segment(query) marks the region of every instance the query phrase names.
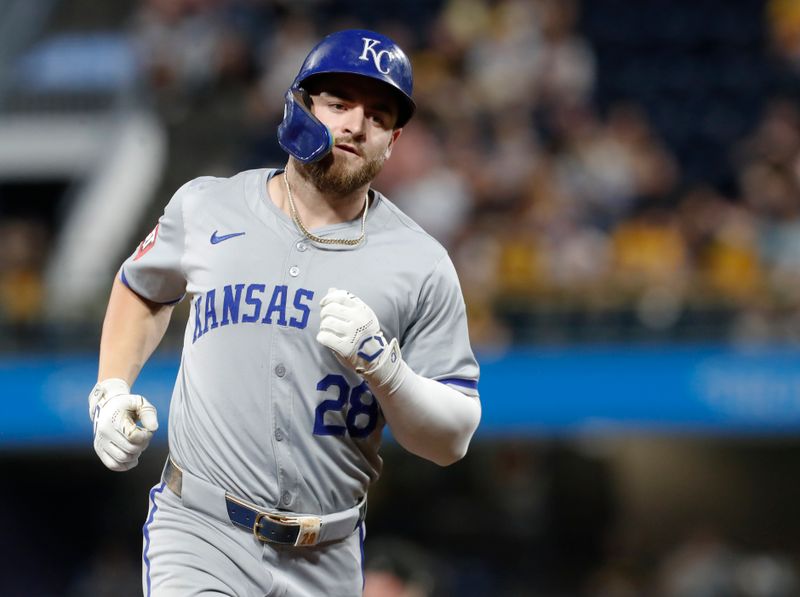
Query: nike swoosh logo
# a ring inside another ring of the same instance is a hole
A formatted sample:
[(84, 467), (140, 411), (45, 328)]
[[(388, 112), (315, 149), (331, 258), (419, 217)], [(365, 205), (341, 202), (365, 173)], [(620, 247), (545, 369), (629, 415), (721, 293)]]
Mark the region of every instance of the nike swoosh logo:
[(212, 234), (210, 238), (211, 244), (217, 244), (226, 240), (236, 237), (241, 236), (247, 233), (243, 232), (234, 233), (218, 236), (218, 231), (215, 230)]

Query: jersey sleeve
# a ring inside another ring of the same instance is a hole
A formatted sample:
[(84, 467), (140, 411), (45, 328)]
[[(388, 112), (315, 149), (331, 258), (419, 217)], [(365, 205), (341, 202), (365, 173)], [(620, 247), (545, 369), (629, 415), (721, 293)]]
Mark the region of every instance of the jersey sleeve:
[(420, 294), (415, 319), (406, 331), (401, 341), (401, 349), (404, 359), (414, 372), (425, 377), (444, 383), (468, 395), (478, 396), (479, 367), (470, 345), (465, 306), (456, 271), (449, 257), (445, 255), (425, 281)]
[(184, 250), (184, 203), (187, 190), (192, 183), (188, 183), (177, 191), (165, 208), (155, 227), (138, 246), (122, 265), (120, 272), (120, 280), (139, 296), (157, 303), (168, 304), (179, 302), (183, 298), (186, 288), (186, 278), (182, 266)]

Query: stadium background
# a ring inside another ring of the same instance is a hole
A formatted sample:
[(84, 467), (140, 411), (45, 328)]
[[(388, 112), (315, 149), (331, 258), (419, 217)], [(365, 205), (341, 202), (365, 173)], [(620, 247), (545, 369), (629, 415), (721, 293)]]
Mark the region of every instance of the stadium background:
[[(461, 275), (476, 350), (482, 363), (483, 422), (466, 460), (442, 470), (387, 444), (384, 475), (371, 493), (368, 543), (369, 595), (768, 597), (800, 595), (800, 348), (800, 2), (793, 0), (584, 0), (410, 0), (392, 5), (358, 0), (0, 0), (0, 463), (0, 594), (7, 596), (122, 596), (139, 594), (140, 529), (165, 453), (165, 425), (138, 468), (121, 476), (105, 470), (93, 454), (85, 402), (95, 376), (95, 357), (104, 305), (116, 267), (152, 226), (173, 190), (192, 177), (284, 163), (273, 134), (282, 112), (282, 95), (313, 41), (326, 31), (353, 26), (373, 27), (397, 39), (412, 55), (418, 113), (376, 184), (448, 248)], [(187, 309), (181, 304), (160, 350), (136, 387), (159, 405), (164, 421)]]

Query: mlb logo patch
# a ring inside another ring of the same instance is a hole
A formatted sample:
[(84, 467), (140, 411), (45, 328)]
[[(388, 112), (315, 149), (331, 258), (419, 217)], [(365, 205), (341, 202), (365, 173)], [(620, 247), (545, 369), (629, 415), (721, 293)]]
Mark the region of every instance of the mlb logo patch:
[(155, 244), (157, 238), (159, 227), (158, 223), (154, 228), (145, 238), (140, 244), (135, 255), (134, 260), (135, 261), (139, 259), (145, 255)]

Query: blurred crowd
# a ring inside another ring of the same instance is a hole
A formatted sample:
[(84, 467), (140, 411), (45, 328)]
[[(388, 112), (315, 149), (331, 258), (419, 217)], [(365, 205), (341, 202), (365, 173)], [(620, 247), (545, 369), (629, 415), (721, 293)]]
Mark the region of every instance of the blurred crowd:
[(800, 583), (795, 562), (785, 554), (766, 552), (749, 552), (736, 547), (709, 529), (697, 529), (664, 554), (651, 575), (643, 577), (627, 567), (625, 561), (611, 561), (595, 572), (588, 581), (585, 594), (589, 597), (635, 597), (654, 594), (663, 597), (787, 597), (798, 594)]
[[(683, 148), (669, 143), (670, 128), (653, 124), (654, 107), (636, 99), (637, 76), (627, 83), (634, 93), (599, 94), (604, 81), (628, 72), (646, 72), (647, 53), (637, 56), (636, 70), (606, 59), (609, 45), (595, 41), (612, 37), (617, 45), (635, 34), (616, 31), (582, 15), (588, 7), (575, 0), (416, 0), (391, 9), (357, 1), (194, 0), (140, 0), (127, 23), (140, 59), (146, 91), (172, 132), (174, 152), (162, 192), (152, 199), (156, 215), (170, 193), (188, 178), (203, 174), (229, 175), (242, 168), (282, 164), (285, 160), (274, 135), (283, 110), (282, 97), (308, 50), (323, 33), (343, 27), (366, 26), (386, 32), (408, 50), (415, 69), (415, 96), (419, 109), (375, 185), (448, 248), (460, 272), (476, 344), (488, 349), (547, 339), (631, 339), (624, 330), (648, 330), (661, 339), (800, 340), (800, 109), (800, 7), (792, 0), (771, 0), (759, 8), (761, 22), (711, 28), (702, 23), (728, 5), (718, 0), (699, 1), (693, 44), (712, 44), (705, 53), (746, 52), (754, 69), (777, 73), (756, 103), (741, 103), (754, 113), (729, 120), (735, 131), (717, 136), (717, 146), (708, 145), (708, 176), (689, 175)], [(4, 291), (0, 305), (3, 320), (24, 322), (42, 301)], [(675, 115), (689, 128), (725, 128), (724, 112), (693, 124), (688, 113)], [(21, 273), (6, 259), (0, 265), (0, 279), (12, 284)], [(593, 8), (613, 21), (621, 8), (606, 0)], [(658, 56), (679, 42), (664, 36), (649, 49)], [(638, 75), (640, 86), (651, 85), (653, 76), (671, 78), (668, 71)], [(685, 22), (694, 4), (672, 11)], [(738, 92), (735, 80), (719, 103)], [(742, 97), (754, 89), (741, 76)], [(658, 19), (660, 2), (646, 3)], [(36, 292), (36, 283), (27, 281), (28, 296)], [(722, 176), (711, 164), (724, 163)], [(24, 222), (15, 234), (26, 234)]]
[[(149, 80), (166, 114), (182, 113), (217, 93), (241, 98), (228, 106), (238, 114), (243, 146), (226, 168), (279, 165), (286, 159), (275, 143), (275, 127), (282, 114), (282, 95), (308, 50), (323, 32), (346, 26), (369, 26), (389, 34), (408, 50), (415, 68), (415, 97), (420, 108), (376, 185), (449, 249), (462, 277), (475, 343), (490, 348), (539, 339), (537, 328), (545, 318), (558, 321), (567, 340), (571, 329), (606, 320), (666, 334), (675, 329), (737, 340), (797, 340), (800, 336), (798, 280), (800, 255), (800, 115), (795, 98), (774, 85), (760, 103), (752, 124), (735, 143), (714, 148), (728, 165), (728, 178), (684, 176), (681, 156), (652, 124), (647, 106), (621, 96), (597, 105), (598, 59), (577, 0), (448, 0), (411, 3), (391, 13), (349, 2), (313, 1), (294, 3), (221, 0), (143, 1), (132, 25), (145, 58)], [(764, 6), (760, 49), (764, 64), (785, 64), (788, 72), (800, 73), (798, 3), (774, 0)], [(726, 51), (724, 38), (715, 40), (717, 53)], [(742, 43), (733, 28), (729, 44)]]

